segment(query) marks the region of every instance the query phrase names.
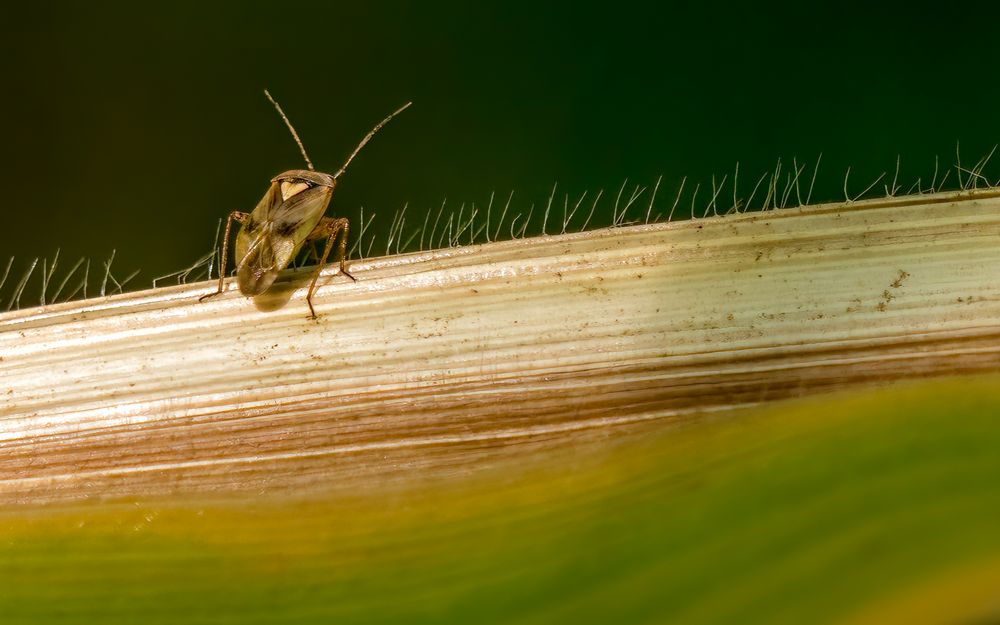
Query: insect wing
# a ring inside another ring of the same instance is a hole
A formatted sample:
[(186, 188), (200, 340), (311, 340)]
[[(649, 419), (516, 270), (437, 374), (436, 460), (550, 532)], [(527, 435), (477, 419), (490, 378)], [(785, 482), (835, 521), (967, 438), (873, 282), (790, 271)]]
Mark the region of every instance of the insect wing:
[[(332, 194), (332, 188), (325, 186), (312, 186), (287, 198), (274, 212), (272, 216), (275, 226), (275, 231), (278, 236), (290, 239), (294, 247), (292, 256), (297, 253), (303, 243), (319, 222), (325, 213)], [(292, 261), (290, 256), (286, 262)]]
[(241, 264), (247, 253), (253, 241), (257, 239), (267, 224), (283, 202), (278, 183), (272, 182), (269, 188), (241, 228), (237, 236), (234, 249), (236, 263)]
[[(263, 293), (274, 281), (282, 267), (278, 265), (268, 228), (259, 231), (252, 240), (249, 236), (245, 238), (250, 239), (246, 254), (240, 260), (237, 269), (237, 280), (241, 293), (248, 296), (253, 296)], [(241, 231), (240, 238), (245, 235)]]
[(243, 295), (252, 296), (262, 293), (272, 284), (279, 272), (284, 266), (279, 265), (272, 243), (273, 216), (283, 202), (278, 183), (272, 182), (268, 190), (245, 222), (237, 235), (235, 243), (235, 259), (237, 263), (237, 283)]
[(290, 264), (309, 234), (322, 217), (328, 204), (332, 189), (321, 186), (306, 189), (282, 200), (279, 183), (273, 183), (238, 235), (236, 243), (238, 285), (244, 295), (253, 296), (263, 293), (275, 280), (279, 272)]

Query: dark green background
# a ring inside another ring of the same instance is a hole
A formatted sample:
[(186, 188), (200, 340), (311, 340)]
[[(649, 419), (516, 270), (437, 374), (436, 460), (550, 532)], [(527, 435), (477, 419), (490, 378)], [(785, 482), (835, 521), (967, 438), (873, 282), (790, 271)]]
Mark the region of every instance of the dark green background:
[(745, 186), (781, 158), (812, 162), (824, 153), (814, 199), (839, 199), (845, 169), (851, 164), (853, 193), (902, 158), (901, 180), (929, 179), (937, 153), (951, 166), (957, 140), (968, 162), (982, 157), (1000, 138), (998, 59), (994, 19), (971, 6), (943, 5), (937, 14), (912, 7), (856, 12), (837, 5), (796, 10), (757, 4), (642, 7), (626, 3), (519, 5), (391, 3), (205, 2), (152, 7), (139, 3), (55, 3), (6, 10), (3, 21), (2, 168), (5, 193), (0, 258), (16, 255), (15, 269), (61, 246), (66, 263), (85, 255), (100, 260), (117, 247), (118, 275), (142, 267), (137, 284), (186, 265), (210, 248), (217, 220), (232, 209), (250, 210), (276, 172), (301, 166), (298, 152), (260, 91), (268, 86), (293, 119), (319, 169), (334, 170), (371, 124), (407, 99), (415, 104), (370, 145), (343, 179), (330, 209), (353, 218), (361, 205), (379, 214), (385, 229), (393, 212), (409, 201), (411, 225), (447, 197), (451, 207), (516, 190), (517, 211), (545, 201), (553, 181), (572, 194), (600, 188), (616, 190), (624, 178), (650, 185), (663, 173), (662, 202), (667, 203), (682, 175), (710, 186), (711, 174), (729, 174), (738, 160)]

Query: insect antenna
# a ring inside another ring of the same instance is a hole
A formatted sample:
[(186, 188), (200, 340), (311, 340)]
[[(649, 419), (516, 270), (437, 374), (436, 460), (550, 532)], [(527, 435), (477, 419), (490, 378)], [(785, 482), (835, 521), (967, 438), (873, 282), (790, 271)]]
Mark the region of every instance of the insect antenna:
[(281, 107), (271, 95), (267, 89), (263, 91), (270, 102), (271, 102), (287, 126), (299, 148), (303, 157), (307, 164), (309, 170), (314, 170), (314, 167), (295, 129)]
[(413, 102), (408, 102), (402, 106), (380, 122), (363, 138), (359, 144), (347, 159), (342, 167), (332, 176), (335, 180), (343, 174), (349, 164), (360, 151), (375, 134), (394, 117), (410, 106)]

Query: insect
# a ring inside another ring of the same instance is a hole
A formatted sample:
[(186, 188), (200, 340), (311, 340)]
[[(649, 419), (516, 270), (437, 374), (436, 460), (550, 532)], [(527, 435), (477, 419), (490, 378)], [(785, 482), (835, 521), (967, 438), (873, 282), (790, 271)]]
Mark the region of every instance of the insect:
[(313, 320), (317, 317), (312, 302), (320, 272), (339, 236), (337, 253), (340, 263), (340, 272), (356, 281), (346, 268), (346, 246), (349, 229), (349, 219), (324, 217), (338, 179), (358, 153), (385, 124), (412, 104), (408, 102), (381, 121), (365, 136), (336, 173), (332, 175), (316, 171), (296, 131), (280, 106), (265, 89), (265, 94), (289, 128), (308, 166), (309, 170), (289, 170), (274, 177), (266, 193), (251, 213), (232, 211), (227, 220), (222, 246), (218, 291), (200, 297), (199, 301), (221, 294), (224, 289), (230, 232), (233, 220), (242, 224), (234, 242), (237, 282), (240, 292), (247, 297), (262, 294), (271, 286), (280, 271), (286, 268), (297, 255), (305, 243), (325, 238), (326, 243), (312, 278), (306, 299)]

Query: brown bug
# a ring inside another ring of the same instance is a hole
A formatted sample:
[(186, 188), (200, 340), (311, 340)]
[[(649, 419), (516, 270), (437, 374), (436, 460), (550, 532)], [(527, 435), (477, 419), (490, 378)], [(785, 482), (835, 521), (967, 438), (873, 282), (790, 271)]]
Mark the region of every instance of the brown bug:
[(311, 301), (320, 271), (327, 259), (338, 236), (342, 233), (338, 247), (341, 273), (356, 281), (346, 268), (346, 246), (349, 228), (349, 219), (324, 217), (337, 181), (357, 154), (378, 131), (394, 117), (412, 104), (408, 102), (381, 121), (364, 137), (339, 170), (333, 175), (315, 171), (300, 139), (281, 107), (265, 89), (265, 94), (289, 128), (308, 166), (309, 170), (289, 170), (273, 178), (268, 190), (251, 214), (234, 210), (228, 217), (223, 241), (218, 291), (199, 297), (200, 302), (223, 292), (230, 231), (233, 220), (241, 223), (235, 244), (237, 282), (240, 292), (247, 297), (265, 293), (280, 272), (290, 264), (306, 242), (326, 238), (326, 245), (312, 278), (306, 300), (311, 313), (310, 318), (315, 319), (316, 314)]

